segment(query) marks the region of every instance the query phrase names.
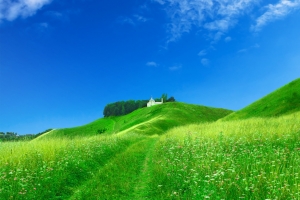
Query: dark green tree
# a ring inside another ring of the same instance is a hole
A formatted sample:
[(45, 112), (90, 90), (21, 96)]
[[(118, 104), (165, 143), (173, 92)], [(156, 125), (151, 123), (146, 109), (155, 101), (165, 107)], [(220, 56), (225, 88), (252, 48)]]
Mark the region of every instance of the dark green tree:
[(163, 93), (161, 97), (162, 100), (163, 98), (163, 102), (167, 102), (168, 97), (167, 93)]
[(140, 100), (136, 101), (134, 100), (131, 100), (127, 101), (120, 101), (113, 103), (107, 104), (104, 109), (103, 113), (104, 117), (115, 116), (125, 115), (139, 108), (146, 107), (147, 105), (148, 100)]
[(172, 96), (166, 101), (169, 102), (175, 102), (175, 98)]

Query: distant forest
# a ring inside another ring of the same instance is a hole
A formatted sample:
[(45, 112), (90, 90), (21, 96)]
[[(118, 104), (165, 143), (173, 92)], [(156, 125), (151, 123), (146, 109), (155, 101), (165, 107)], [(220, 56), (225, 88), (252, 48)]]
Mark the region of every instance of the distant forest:
[(17, 133), (13, 132), (0, 132), (0, 141), (4, 142), (7, 141), (18, 141), (31, 140), (39, 136), (52, 130), (53, 129), (48, 129), (44, 131), (37, 134), (33, 134), (19, 135)]
[[(119, 116), (128, 114), (140, 108), (147, 107), (147, 104), (149, 100), (136, 100), (138, 101), (132, 100), (128, 100), (130, 101), (120, 101), (113, 103), (107, 104), (104, 109), (103, 113), (104, 117), (115, 116)], [(155, 99), (155, 101), (161, 101), (162, 98), (164, 102), (174, 102), (175, 100), (175, 98), (173, 97), (167, 98), (167, 94), (163, 94), (161, 98)]]

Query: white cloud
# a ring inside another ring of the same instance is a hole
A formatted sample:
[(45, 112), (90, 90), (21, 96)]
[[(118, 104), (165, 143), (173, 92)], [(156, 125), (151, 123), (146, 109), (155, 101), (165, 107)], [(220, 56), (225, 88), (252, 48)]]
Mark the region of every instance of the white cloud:
[(129, 24), (135, 26), (136, 25), (132, 18), (128, 17), (127, 17), (122, 16), (118, 18), (117, 21), (122, 24)]
[(212, 31), (219, 31), (226, 32), (230, 26), (232, 26), (235, 24), (229, 19), (222, 19), (218, 20), (204, 24), (204, 28), (205, 28)]
[(204, 56), (208, 53), (207, 52), (206, 50), (203, 50), (199, 52), (198, 55), (199, 56)]
[(25, 18), (34, 15), (40, 9), (45, 5), (51, 3), (52, 0), (0, 0), (0, 21), (5, 20), (12, 21), (19, 17), (21, 17)]
[(148, 20), (148, 19), (140, 15), (136, 14), (134, 15), (131, 16), (133, 17), (122, 16), (118, 18), (118, 22), (125, 24), (129, 24), (135, 26), (141, 23), (147, 22)]
[(260, 48), (260, 45), (256, 43), (256, 44), (253, 45), (247, 48), (240, 49), (240, 50), (236, 52), (238, 53), (246, 53), (254, 49)]
[(245, 53), (249, 50), (246, 49), (241, 49), (236, 53)]
[(207, 0), (203, 1), (197, 0), (156, 0), (154, 1), (164, 6), (170, 22), (168, 25), (168, 31), (170, 34), (168, 41), (169, 42), (175, 41), (181, 37), (183, 33), (189, 33), (192, 29), (194, 27), (207, 30), (212, 32), (216, 32), (217, 36), (213, 36), (214, 40), (219, 39), (220, 35), (222, 35), (227, 32), (230, 27), (234, 26), (237, 22), (239, 17), (242, 15), (250, 8), (259, 0)]
[(171, 67), (169, 67), (169, 70), (174, 71), (178, 70), (182, 68), (182, 65), (175, 65)]
[(132, 17), (134, 17), (136, 21), (140, 22), (144, 22), (148, 21), (148, 19), (140, 15), (137, 14)]
[(152, 62), (147, 62), (146, 65), (150, 67), (158, 67), (158, 64), (156, 62), (150, 61)]
[(163, 0), (152, 0), (162, 5), (165, 4), (165, 1)]
[(232, 38), (228, 36), (228, 38), (227, 36), (224, 40), (225, 42), (229, 42), (233, 39)]
[(210, 63), (208, 59), (204, 58), (202, 59), (201, 60), (201, 64), (204, 66), (210, 65), (208, 64)]
[(256, 32), (261, 30), (261, 28), (270, 22), (283, 17), (287, 15), (294, 10), (300, 8), (300, 0), (281, 0), (276, 4), (270, 4), (267, 6), (265, 6), (266, 12), (264, 12), (261, 16), (256, 19), (256, 24), (252, 26), (251, 27), (252, 30)]
[(167, 43), (176, 41), (185, 33), (190, 33), (192, 29), (204, 30), (208, 31), (208, 34), (211, 40), (215, 42), (219, 40), (233, 27), (238, 24), (241, 17), (247, 15), (248, 15), (250, 20), (259, 12), (260, 8), (265, 6), (266, 12), (256, 19), (256, 23), (252, 26), (251, 30), (258, 31), (262, 27), (269, 22), (287, 15), (294, 9), (298, 9), (300, 6), (300, 0), (274, 0), (278, 3), (266, 5), (268, 3), (260, 0), (152, 0), (162, 6), (168, 17), (167, 30), (169, 34), (167, 41)]

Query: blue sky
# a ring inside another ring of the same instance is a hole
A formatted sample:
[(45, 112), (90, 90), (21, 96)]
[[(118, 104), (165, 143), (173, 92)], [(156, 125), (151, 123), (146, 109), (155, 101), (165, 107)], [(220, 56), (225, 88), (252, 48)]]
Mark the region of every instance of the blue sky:
[(138, 0), (105, 0), (101, 1), (89, 0), (0, 0), (0, 131), (12, 131), (20, 134), (37, 133), (49, 128), (71, 127), (85, 124), (102, 117), (103, 108), (109, 103), (121, 100), (159, 98), (163, 92), (182, 102), (238, 110), (300, 76), (300, 61), (300, 0)]

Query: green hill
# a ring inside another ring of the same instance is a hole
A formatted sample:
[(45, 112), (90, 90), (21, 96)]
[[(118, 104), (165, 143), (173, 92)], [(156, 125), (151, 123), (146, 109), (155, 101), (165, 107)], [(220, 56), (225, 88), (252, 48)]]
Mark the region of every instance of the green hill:
[(244, 108), (238, 111), (227, 116), (223, 120), (228, 120), (245, 119), (253, 117), (275, 117), (300, 111), (300, 78), (295, 80), (264, 97)]
[(213, 108), (204, 106), (188, 104), (177, 102), (167, 103), (147, 108), (142, 108), (123, 116), (102, 118), (86, 125), (73, 128), (58, 129), (50, 132), (36, 139), (63, 137), (92, 136), (102, 134), (123, 134), (129, 132), (139, 133), (149, 135), (161, 134), (172, 127), (186, 125), (186, 124), (215, 121), (231, 113), (232, 111), (220, 108)]

